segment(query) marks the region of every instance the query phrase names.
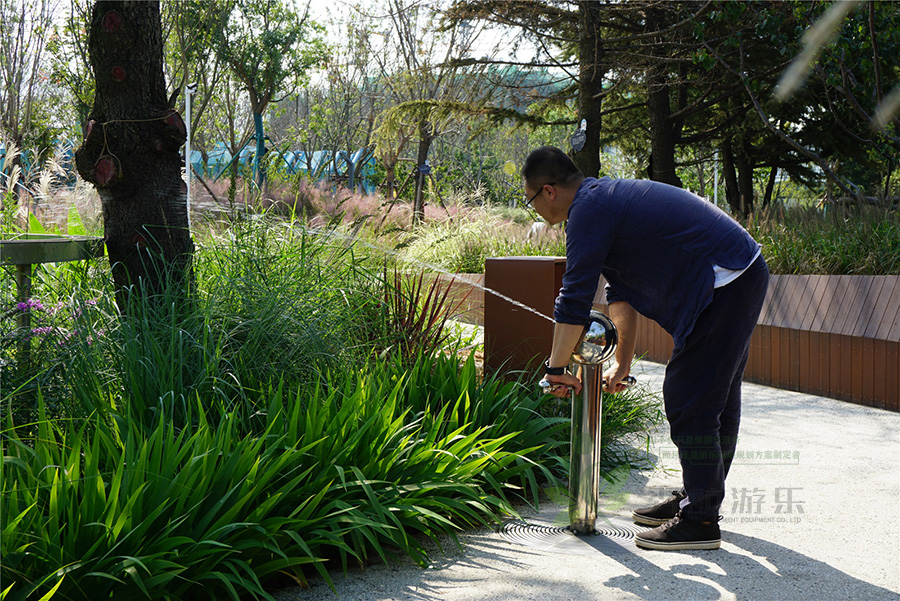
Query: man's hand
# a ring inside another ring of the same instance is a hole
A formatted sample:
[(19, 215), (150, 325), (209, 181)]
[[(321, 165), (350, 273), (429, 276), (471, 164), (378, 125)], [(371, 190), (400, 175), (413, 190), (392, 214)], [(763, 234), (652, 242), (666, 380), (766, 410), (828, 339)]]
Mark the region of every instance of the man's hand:
[(621, 365), (617, 362), (613, 362), (609, 368), (603, 373), (603, 388), (604, 392), (612, 394), (620, 392), (626, 389), (631, 384), (626, 380), (630, 373), (630, 364)]
[(569, 391), (574, 390), (576, 394), (580, 393), (582, 386), (581, 382), (577, 377), (570, 373), (566, 373), (561, 375), (544, 375), (543, 379), (553, 385), (548, 392), (552, 395), (561, 398), (569, 397)]

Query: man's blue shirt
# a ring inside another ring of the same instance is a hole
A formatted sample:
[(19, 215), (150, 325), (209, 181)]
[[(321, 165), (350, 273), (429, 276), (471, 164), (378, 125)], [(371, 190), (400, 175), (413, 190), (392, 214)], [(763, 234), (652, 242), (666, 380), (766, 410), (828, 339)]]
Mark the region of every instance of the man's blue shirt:
[(562, 288), (555, 304), (554, 318), (559, 323), (586, 324), (601, 273), (608, 281), (607, 302), (626, 301), (640, 313), (656, 321), (673, 337), (677, 349), (691, 331), (699, 313), (712, 301), (714, 286), (713, 264), (733, 271), (747, 268), (759, 249), (759, 244), (733, 219), (719, 208), (688, 191), (657, 181), (604, 179), (586, 178), (579, 187), (568, 213), (567, 234), (567, 265)]

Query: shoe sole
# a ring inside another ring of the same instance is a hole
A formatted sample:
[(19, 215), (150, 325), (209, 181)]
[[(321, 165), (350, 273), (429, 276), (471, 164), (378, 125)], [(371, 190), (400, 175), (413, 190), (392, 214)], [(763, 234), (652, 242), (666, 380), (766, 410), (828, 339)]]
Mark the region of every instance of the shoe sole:
[(667, 523), (673, 516), (666, 518), (655, 518), (633, 512), (632, 515), (632, 520), (637, 523), (643, 525), (654, 526), (658, 526)]
[(637, 537), (634, 539), (636, 546), (646, 549), (655, 550), (712, 550), (720, 548), (721, 540), (695, 541), (665, 542), (651, 541)]

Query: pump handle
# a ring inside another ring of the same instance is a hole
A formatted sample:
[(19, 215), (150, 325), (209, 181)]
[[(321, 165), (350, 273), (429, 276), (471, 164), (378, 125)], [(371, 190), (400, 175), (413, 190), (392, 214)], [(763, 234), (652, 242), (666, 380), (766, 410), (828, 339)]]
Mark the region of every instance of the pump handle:
[[(571, 390), (572, 387), (564, 384), (554, 383), (549, 381), (545, 378), (542, 378), (538, 384), (544, 394), (549, 394), (554, 391), (559, 389), (559, 387), (564, 387)], [(629, 387), (637, 383), (636, 377), (629, 375), (622, 380), (622, 383)], [(606, 378), (602, 381), (606, 384)]]

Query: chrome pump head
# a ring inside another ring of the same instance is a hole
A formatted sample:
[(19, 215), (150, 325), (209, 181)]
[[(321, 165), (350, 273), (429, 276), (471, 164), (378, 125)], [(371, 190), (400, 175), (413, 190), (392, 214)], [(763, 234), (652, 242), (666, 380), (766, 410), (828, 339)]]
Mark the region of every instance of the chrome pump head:
[(601, 312), (594, 310), (590, 314), (590, 318), (583, 335), (576, 347), (573, 359), (577, 363), (598, 365), (612, 357), (615, 353), (618, 340), (616, 328), (611, 319)]
[[(587, 365), (600, 365), (615, 354), (618, 340), (617, 331), (611, 319), (601, 312), (595, 310), (591, 312), (589, 320), (579, 341), (575, 346), (571, 361), (576, 364)], [(545, 394), (551, 392), (556, 388), (563, 385), (552, 383), (545, 378), (540, 381), (539, 385)], [(633, 377), (629, 376), (623, 381), (627, 386), (635, 382)]]

